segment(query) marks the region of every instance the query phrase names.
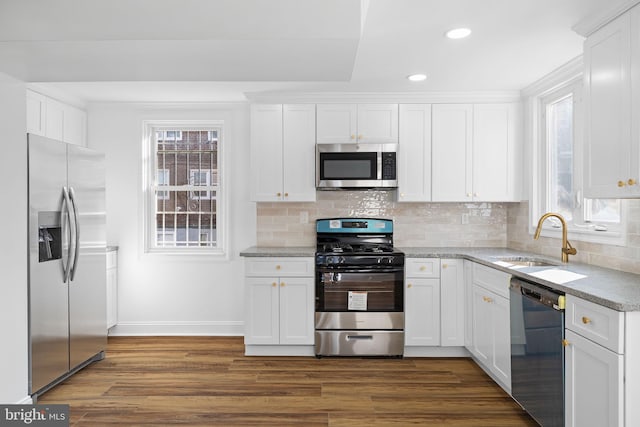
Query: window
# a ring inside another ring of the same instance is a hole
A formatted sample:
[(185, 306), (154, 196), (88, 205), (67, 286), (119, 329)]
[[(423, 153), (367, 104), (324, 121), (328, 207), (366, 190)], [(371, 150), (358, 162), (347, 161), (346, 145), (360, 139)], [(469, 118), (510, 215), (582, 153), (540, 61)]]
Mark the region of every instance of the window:
[(220, 177), (221, 163), (221, 123), (208, 123), (188, 124), (177, 122), (147, 122), (146, 127), (146, 154), (145, 165), (147, 178), (145, 204), (146, 235), (145, 239), (147, 251), (154, 252), (182, 252), (186, 253), (201, 252), (222, 252), (222, 219)]
[[(575, 240), (605, 241), (614, 238), (620, 239), (623, 222), (621, 200), (597, 199), (586, 199), (582, 197), (582, 159), (581, 154), (582, 146), (580, 114), (581, 85), (580, 80), (576, 80), (539, 97), (540, 128), (539, 137), (539, 165), (540, 177), (534, 185), (538, 203), (532, 207), (532, 226), (536, 225), (539, 217), (546, 212), (558, 212), (565, 218)], [(550, 230), (560, 227), (560, 222), (551, 217), (544, 225), (543, 229), (547, 230), (547, 235), (554, 235)]]

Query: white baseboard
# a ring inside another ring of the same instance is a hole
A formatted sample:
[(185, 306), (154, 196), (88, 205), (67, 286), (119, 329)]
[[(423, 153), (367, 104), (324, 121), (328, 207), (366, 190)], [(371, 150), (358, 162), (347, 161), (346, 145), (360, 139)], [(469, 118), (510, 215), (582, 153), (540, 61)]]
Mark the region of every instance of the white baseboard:
[(245, 356), (315, 356), (315, 345), (245, 345)]
[(469, 357), (470, 355), (466, 348), (462, 347), (426, 347), (420, 346), (416, 347), (412, 346), (405, 346), (404, 351), (404, 357)]
[(109, 336), (244, 336), (244, 322), (240, 321), (214, 321), (192, 322), (188, 321), (182, 322), (178, 321), (174, 322), (119, 322), (109, 330)]

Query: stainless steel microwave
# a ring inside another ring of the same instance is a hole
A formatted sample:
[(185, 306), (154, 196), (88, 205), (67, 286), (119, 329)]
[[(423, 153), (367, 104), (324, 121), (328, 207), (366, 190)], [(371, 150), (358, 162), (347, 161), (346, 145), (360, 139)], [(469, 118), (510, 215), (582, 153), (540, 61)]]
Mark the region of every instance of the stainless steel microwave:
[(398, 144), (316, 144), (316, 188), (321, 189), (362, 188), (397, 188), (397, 158)]

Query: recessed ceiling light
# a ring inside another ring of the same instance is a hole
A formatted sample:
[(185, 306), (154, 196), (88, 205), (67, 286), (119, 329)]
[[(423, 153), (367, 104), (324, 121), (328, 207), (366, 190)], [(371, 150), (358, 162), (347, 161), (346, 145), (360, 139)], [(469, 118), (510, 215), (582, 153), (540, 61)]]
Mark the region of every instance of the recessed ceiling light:
[(457, 28), (448, 31), (445, 33), (446, 37), (447, 37), (451, 39), (459, 39), (464, 38), (470, 35), (471, 34), (471, 30), (467, 28)]
[(427, 76), (424, 74), (412, 74), (407, 77), (407, 79), (413, 82), (417, 82), (426, 80)]

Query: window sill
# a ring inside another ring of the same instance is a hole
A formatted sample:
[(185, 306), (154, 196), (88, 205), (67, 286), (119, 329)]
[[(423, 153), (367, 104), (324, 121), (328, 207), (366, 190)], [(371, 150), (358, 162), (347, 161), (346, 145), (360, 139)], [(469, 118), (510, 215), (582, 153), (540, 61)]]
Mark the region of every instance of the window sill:
[(205, 259), (208, 261), (228, 261), (230, 258), (228, 252), (223, 250), (190, 248), (179, 249), (173, 248), (157, 248), (151, 249), (147, 248), (143, 255), (151, 257), (174, 257), (182, 259), (186, 257), (194, 259)]
[[(601, 231), (587, 230), (569, 226), (567, 231), (569, 241), (575, 241), (604, 244), (622, 246), (626, 245), (626, 234), (622, 231)], [(543, 227), (541, 235), (543, 237), (562, 239), (562, 233), (561, 228)], [(535, 226), (530, 226), (529, 231), (529, 235), (534, 235), (536, 230)]]

